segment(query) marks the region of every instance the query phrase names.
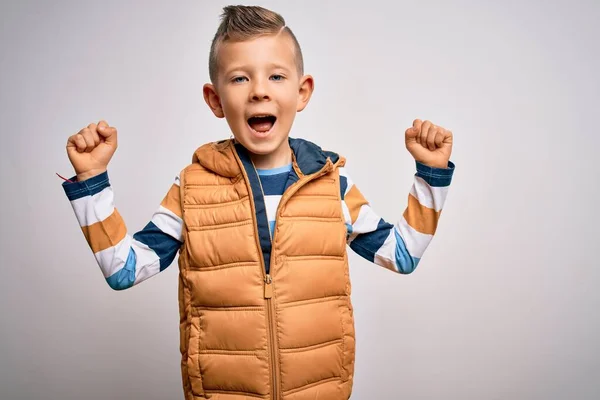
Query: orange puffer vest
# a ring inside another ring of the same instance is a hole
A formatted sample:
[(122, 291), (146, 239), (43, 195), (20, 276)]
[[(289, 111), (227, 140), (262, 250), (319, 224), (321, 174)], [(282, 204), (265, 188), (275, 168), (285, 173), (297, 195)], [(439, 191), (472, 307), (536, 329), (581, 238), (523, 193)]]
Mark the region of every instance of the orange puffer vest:
[(204, 145), (195, 152), (193, 162), (180, 175), (181, 199), (184, 224), (184, 243), (180, 252), (179, 292), (182, 375), (186, 400), (210, 399), (217, 400), (267, 399), (278, 400), (347, 400), (351, 393), (354, 368), (355, 338), (346, 247), (346, 228), (341, 205), (338, 167), (345, 165), (345, 159), (302, 139), (289, 139), (293, 154), (293, 168), (277, 211), (276, 230), (271, 240), (260, 181), (247, 152), (241, 145), (229, 140)]

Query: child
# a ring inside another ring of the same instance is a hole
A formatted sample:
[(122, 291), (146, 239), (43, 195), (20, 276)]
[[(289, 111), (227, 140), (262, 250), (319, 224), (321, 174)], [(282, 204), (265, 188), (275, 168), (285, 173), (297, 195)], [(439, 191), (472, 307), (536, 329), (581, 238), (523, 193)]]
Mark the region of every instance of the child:
[(84, 234), (111, 289), (128, 289), (167, 268), (179, 251), (179, 299), (183, 389), (187, 400), (210, 398), (214, 400), (263, 399), (301, 400), (308, 399), (334, 400), (350, 398), (354, 368), (355, 340), (346, 245), (369, 261), (398, 273), (409, 274), (415, 269), (435, 231), (455, 166), (450, 161), (452, 133), (427, 121), (416, 120), (405, 132), (406, 148), (415, 159), (417, 170), (405, 213), (395, 226), (378, 217), (347, 174), (344, 157), (304, 140), (288, 137), (296, 114), (307, 106), (313, 91), (313, 77), (304, 74), (301, 47), (280, 15), (260, 7), (226, 6), (210, 51), (209, 66), (211, 83), (204, 86), (204, 99), (216, 117), (226, 119), (234, 138), (204, 145), (195, 151), (191, 165), (182, 170), (149, 223), (133, 236), (127, 234), (125, 223), (114, 206), (106, 168), (117, 147), (117, 130), (103, 121), (91, 124), (67, 140), (67, 152), (77, 176), (63, 184)]

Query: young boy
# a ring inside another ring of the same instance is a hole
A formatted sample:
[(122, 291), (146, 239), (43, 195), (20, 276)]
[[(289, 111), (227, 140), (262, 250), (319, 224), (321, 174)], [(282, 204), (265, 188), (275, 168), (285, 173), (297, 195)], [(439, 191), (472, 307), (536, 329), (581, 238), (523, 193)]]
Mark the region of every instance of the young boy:
[(128, 289), (167, 268), (179, 251), (179, 298), (183, 388), (186, 399), (236, 400), (240, 399), (325, 400), (349, 399), (351, 393), (354, 369), (355, 337), (346, 245), (367, 260), (401, 274), (413, 272), (434, 234), (454, 168), (450, 160), (452, 133), (429, 122), (417, 120), (406, 131), (406, 148), (415, 159), (417, 171), (404, 215), (395, 226), (378, 217), (344, 170), (345, 158), (307, 141), (288, 137), (297, 112), (304, 110), (313, 93), (313, 77), (304, 74), (301, 47), (281, 16), (261, 7), (227, 6), (210, 50), (209, 66), (211, 83), (204, 86), (204, 99), (216, 117), (226, 119), (234, 139), (205, 144), (195, 151), (192, 163), (180, 173), (146, 228), (130, 236), (115, 206), (106, 168), (117, 147), (117, 131), (105, 122), (93, 123), (68, 139), (67, 152), (77, 176), (63, 184), (85, 236), (111, 289)]

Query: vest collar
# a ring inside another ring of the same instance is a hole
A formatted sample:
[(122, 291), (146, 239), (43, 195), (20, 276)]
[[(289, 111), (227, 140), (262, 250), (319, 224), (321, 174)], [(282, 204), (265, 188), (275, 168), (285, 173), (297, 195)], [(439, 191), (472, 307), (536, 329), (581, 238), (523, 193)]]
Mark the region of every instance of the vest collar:
[(339, 155), (335, 153), (322, 150), (319, 146), (307, 140), (294, 138), (289, 138), (290, 147), (291, 147), (294, 154), (297, 165), (303, 175), (309, 175), (320, 171), (326, 164), (329, 157), (334, 165), (339, 159)]
[[(233, 152), (237, 151), (238, 155), (247, 154), (247, 150), (239, 143), (236, 143), (233, 139), (230, 139), (206, 144), (197, 149), (193, 157), (193, 162), (199, 163), (205, 168), (222, 176), (232, 178), (237, 177), (241, 172)], [(304, 139), (294, 138), (289, 138), (289, 143), (294, 155), (294, 163), (301, 175), (310, 175), (320, 171), (327, 165), (327, 160), (330, 159), (332, 164), (336, 164), (340, 160), (340, 156), (336, 153), (324, 150), (316, 144)]]

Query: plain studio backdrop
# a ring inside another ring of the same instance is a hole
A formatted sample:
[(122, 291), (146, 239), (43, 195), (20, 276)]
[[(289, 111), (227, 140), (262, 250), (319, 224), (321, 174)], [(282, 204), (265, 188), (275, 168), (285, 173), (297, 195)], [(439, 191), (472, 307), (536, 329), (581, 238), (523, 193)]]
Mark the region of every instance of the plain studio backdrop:
[[(290, 135), (310, 140), (348, 157), (348, 170), (375, 210), (392, 223), (401, 218), (416, 167), (404, 144), (404, 132), (415, 118), (428, 119), (454, 131), (456, 172), (435, 238), (414, 274), (403, 277), (378, 267), (350, 252), (357, 335), (357, 360), (353, 399), (600, 399), (600, 263), (595, 252), (598, 248), (600, 72), (600, 6), (597, 1), (400, 2), (382, 1), (346, 1), (258, 2), (281, 13), (300, 40), (308, 72), (315, 77), (316, 89), (308, 108), (298, 115)], [(0, 270), (0, 399), (182, 399), (179, 346), (176, 261), (166, 271), (130, 290), (115, 293), (105, 282), (55, 173), (73, 175), (65, 150), (66, 138), (91, 122), (104, 119), (119, 129), (119, 148), (108, 169), (119, 209), (132, 233), (144, 227), (179, 171), (190, 162), (193, 151), (204, 142), (230, 137), (227, 123), (214, 117), (202, 99), (202, 86), (208, 79), (207, 57), (222, 7), (228, 3), (220, 1), (37, 1), (1, 2), (0, 105), (2, 207)]]

